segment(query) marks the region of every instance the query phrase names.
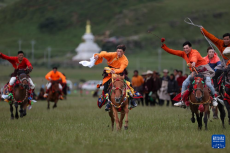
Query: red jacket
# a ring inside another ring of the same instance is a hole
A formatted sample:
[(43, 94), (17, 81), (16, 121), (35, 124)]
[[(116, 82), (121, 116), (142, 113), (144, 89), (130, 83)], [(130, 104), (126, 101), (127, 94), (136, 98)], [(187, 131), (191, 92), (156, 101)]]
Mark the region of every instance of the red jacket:
[(8, 56), (1, 53), (0, 58), (8, 60), (13, 66), (15, 69), (27, 69), (25, 68), (29, 67), (33, 68), (31, 64), (28, 59), (24, 57), (21, 63), (19, 63), (18, 58), (17, 56), (13, 57), (14, 56)]

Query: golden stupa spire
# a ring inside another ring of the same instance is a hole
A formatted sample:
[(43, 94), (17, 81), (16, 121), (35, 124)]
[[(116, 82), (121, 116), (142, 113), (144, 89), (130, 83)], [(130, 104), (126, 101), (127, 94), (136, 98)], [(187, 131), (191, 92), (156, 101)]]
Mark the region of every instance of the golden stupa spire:
[(91, 21), (87, 20), (86, 29), (86, 34), (87, 34), (91, 33), (91, 27), (90, 22)]

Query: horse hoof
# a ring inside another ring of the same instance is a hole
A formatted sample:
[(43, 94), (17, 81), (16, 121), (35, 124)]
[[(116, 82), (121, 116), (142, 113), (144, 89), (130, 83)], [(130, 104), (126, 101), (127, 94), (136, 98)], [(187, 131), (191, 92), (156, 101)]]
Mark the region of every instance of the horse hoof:
[(16, 116), (14, 117), (17, 119), (20, 117)]
[(54, 108), (53, 109), (57, 107), (56, 105), (52, 107)]
[(23, 118), (23, 114), (20, 114), (20, 118)]
[(127, 130), (128, 130), (128, 126), (124, 126), (124, 129)]
[(191, 118), (192, 123), (195, 123), (195, 118)]
[(28, 114), (24, 113), (23, 116), (26, 116)]
[(14, 120), (14, 117), (11, 117), (11, 120)]

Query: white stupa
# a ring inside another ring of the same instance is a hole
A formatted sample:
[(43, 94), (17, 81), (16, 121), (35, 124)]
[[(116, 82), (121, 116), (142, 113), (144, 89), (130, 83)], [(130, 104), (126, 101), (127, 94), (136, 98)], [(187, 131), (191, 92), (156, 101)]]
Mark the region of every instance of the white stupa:
[(76, 49), (77, 55), (72, 58), (73, 62), (74, 61), (89, 60), (93, 55), (93, 54), (97, 53), (102, 50), (101, 49), (94, 41), (94, 37), (92, 33), (91, 34), (91, 30), (90, 21), (87, 21), (86, 29), (86, 33), (82, 37), (85, 41), (79, 44), (79, 45)]

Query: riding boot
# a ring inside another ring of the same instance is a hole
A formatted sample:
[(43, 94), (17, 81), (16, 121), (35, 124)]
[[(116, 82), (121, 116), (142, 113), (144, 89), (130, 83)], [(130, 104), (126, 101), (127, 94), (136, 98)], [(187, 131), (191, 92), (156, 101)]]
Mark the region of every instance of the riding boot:
[(130, 99), (131, 105), (132, 108), (137, 107), (137, 105), (134, 98), (132, 98)]
[(49, 89), (46, 89), (46, 91), (43, 97), (46, 98), (48, 97)]
[(218, 105), (217, 98), (216, 99), (214, 95), (212, 95), (213, 100), (212, 101), (212, 105), (215, 107)]
[(9, 83), (8, 88), (8, 97), (3, 101), (9, 102), (13, 97), (13, 85), (12, 87)]
[(28, 99), (31, 100), (33, 99), (33, 95), (34, 89), (30, 89), (29, 91), (29, 95)]
[(59, 99), (62, 100), (64, 99), (63, 96), (64, 95), (62, 90), (60, 90), (60, 92)]
[(107, 101), (106, 99), (107, 103), (106, 101), (105, 111), (109, 111), (111, 109), (111, 105), (109, 101), (108, 103), (108, 99)]
[(185, 105), (184, 101), (182, 99), (178, 102), (173, 104), (175, 105), (174, 106), (180, 107), (178, 106), (184, 107)]

